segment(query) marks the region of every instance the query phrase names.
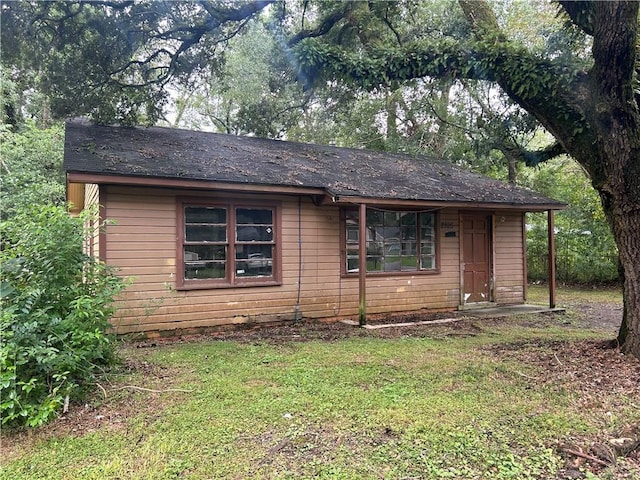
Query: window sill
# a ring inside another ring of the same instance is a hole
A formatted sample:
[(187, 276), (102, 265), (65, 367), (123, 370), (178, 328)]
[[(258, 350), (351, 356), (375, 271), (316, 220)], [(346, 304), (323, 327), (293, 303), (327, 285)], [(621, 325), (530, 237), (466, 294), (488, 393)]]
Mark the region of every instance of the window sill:
[(213, 283), (209, 282), (195, 283), (190, 282), (176, 287), (176, 291), (203, 290), (231, 289), (236, 288), (259, 287), (281, 286), (282, 282), (274, 280), (268, 280), (256, 281), (244, 280), (233, 284), (231, 283)]
[[(409, 276), (436, 275), (440, 273), (439, 269), (434, 270), (427, 270), (405, 271), (372, 272), (367, 272), (365, 277), (386, 277)], [(355, 272), (342, 272), (341, 277), (344, 278), (359, 278), (359, 272), (357, 271)]]

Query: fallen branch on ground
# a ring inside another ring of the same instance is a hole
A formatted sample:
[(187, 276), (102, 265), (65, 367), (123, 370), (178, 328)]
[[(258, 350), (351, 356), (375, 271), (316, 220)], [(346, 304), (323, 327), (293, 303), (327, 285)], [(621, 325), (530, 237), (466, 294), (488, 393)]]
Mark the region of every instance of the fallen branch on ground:
[(581, 452), (569, 449), (563, 449), (564, 452), (569, 454), (583, 458), (603, 466), (609, 466), (612, 464), (609, 462), (607, 462), (600, 459), (591, 455)]
[(538, 380), (538, 378), (536, 377), (530, 376), (523, 373), (519, 371), (513, 371), (517, 374), (525, 378), (532, 380)]
[(126, 385), (121, 387), (116, 388), (113, 390), (121, 390), (130, 389), (134, 390), (150, 392), (155, 393), (177, 392), (192, 393), (194, 390), (180, 389), (168, 389), (158, 390), (142, 387), (131, 385)]
[(553, 354), (556, 361), (557, 361), (558, 365), (562, 366), (563, 364), (559, 359), (557, 355), (556, 354), (555, 352), (554, 354)]
[(103, 394), (105, 401), (107, 398), (107, 393), (105, 389), (101, 384), (97, 383), (96, 384), (101, 390)]

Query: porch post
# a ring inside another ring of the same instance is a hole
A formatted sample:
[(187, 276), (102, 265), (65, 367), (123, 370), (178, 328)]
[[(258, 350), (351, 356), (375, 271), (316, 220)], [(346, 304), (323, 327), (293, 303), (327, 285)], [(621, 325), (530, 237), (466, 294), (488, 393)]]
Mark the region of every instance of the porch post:
[(366, 322), (366, 264), (367, 266), (366, 257), (366, 204), (360, 204), (359, 215), (359, 278), (359, 323), (362, 327)]
[(555, 237), (554, 214), (554, 210), (548, 210), (548, 271), (549, 293), (549, 308), (555, 308), (556, 304), (556, 277), (555, 254)]

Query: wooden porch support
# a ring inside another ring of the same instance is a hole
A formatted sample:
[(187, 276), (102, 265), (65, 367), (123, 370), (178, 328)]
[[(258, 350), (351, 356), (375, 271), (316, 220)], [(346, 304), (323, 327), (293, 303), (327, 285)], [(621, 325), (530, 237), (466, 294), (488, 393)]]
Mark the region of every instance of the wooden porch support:
[(556, 276), (555, 253), (555, 235), (554, 214), (554, 210), (548, 210), (548, 273), (549, 295), (549, 308), (556, 308)]
[(359, 215), (359, 278), (359, 325), (363, 326), (366, 322), (366, 251), (366, 204), (360, 204)]

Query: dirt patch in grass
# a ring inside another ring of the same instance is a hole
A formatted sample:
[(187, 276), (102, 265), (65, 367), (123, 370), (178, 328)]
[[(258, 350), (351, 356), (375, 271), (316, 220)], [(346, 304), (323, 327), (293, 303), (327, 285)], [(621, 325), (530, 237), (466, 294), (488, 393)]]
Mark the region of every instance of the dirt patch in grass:
[[(615, 338), (620, 320), (613, 315), (592, 321), (582, 316), (548, 313), (490, 318), (464, 317), (464, 314), (457, 314), (463, 317), (460, 321), (444, 324), (401, 326), (373, 330), (365, 329), (335, 321), (331, 322), (305, 320), (297, 324), (277, 325), (218, 332), (202, 335), (187, 335), (139, 341), (134, 344), (137, 348), (146, 348), (169, 344), (216, 340), (233, 341), (243, 343), (264, 343), (279, 344), (291, 342), (302, 342), (318, 340), (325, 341), (335, 341), (346, 338), (359, 337), (393, 338), (410, 337), (430, 337), (435, 338), (478, 335), (488, 328), (499, 327), (518, 326), (542, 329), (553, 326), (581, 327), (611, 332), (611, 340)], [(419, 313), (404, 315), (391, 315), (367, 322), (372, 325), (383, 323), (389, 324), (416, 323), (455, 317), (456, 313), (449, 312), (444, 314)]]

